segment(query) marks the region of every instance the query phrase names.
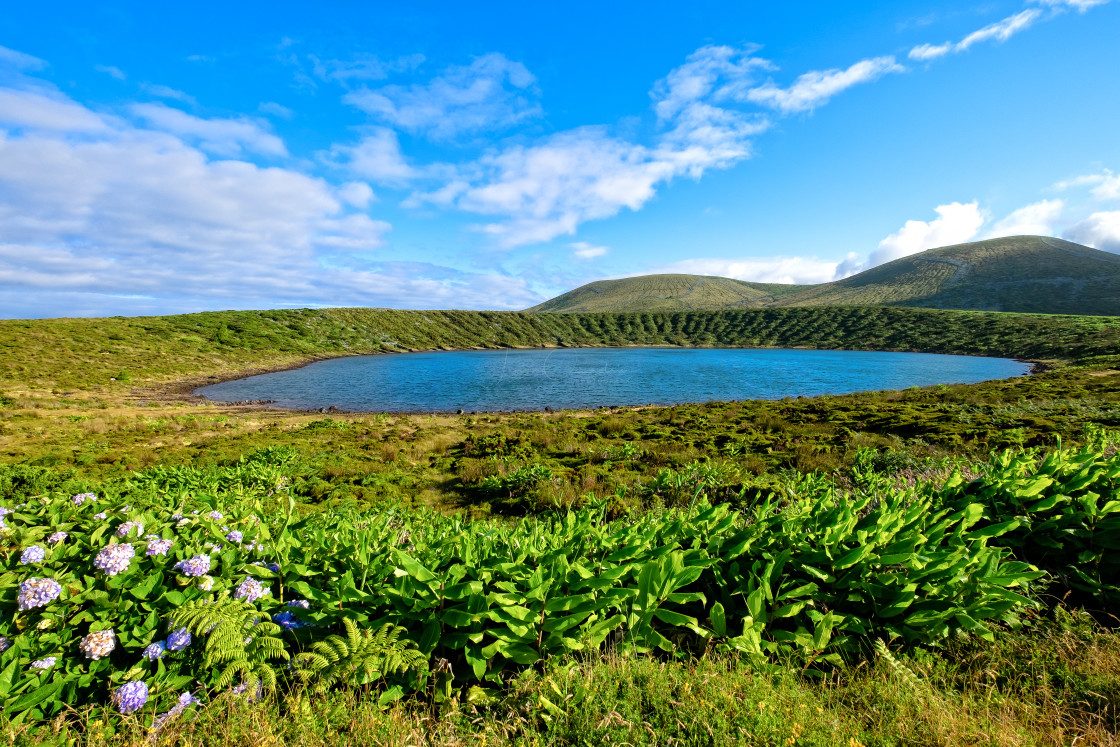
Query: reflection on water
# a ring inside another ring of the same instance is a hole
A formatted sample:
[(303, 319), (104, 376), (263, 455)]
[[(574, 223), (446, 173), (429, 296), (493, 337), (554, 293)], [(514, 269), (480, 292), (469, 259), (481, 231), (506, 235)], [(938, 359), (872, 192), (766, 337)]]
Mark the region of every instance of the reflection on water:
[(346, 410), (401, 412), (428, 411), (478, 411), (586, 408), (619, 405), (660, 404), (835, 394), (947, 383), (969, 383), (1026, 374), (1030, 365), (1006, 359), (912, 353), (763, 349), (582, 348), (414, 353), (350, 357), (317, 362), (299, 369), (266, 374), (204, 387), (195, 392), (222, 401), (273, 400), (281, 407), (314, 409), (333, 406)]

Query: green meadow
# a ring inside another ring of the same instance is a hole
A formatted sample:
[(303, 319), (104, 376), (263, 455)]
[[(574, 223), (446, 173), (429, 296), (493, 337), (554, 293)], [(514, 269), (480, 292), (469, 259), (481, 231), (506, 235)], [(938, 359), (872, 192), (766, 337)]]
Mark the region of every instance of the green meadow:
[[(166, 317), (0, 321), (0, 506), (6, 507), (0, 633), (10, 644), (0, 656), (0, 732), (9, 743), (309, 744), (1113, 744), (1120, 705), (1120, 642), (1113, 615), (1120, 592), (1120, 319), (875, 307), (821, 307), (666, 313), (553, 314), (345, 309), (207, 313)], [(1006, 356), (1037, 362), (1035, 374), (1012, 380), (814, 398), (480, 415), (298, 412), (207, 402), (189, 395), (198, 384), (333, 356), (414, 350), (593, 345), (676, 345), (895, 350)], [(22, 585), (30, 578), (55, 580), (59, 591), (43, 604)], [(112, 630), (113, 650), (92, 659), (88, 637)], [(171, 633), (184, 629), (193, 643), (173, 648)], [(41, 560), (24, 560), (32, 545), (45, 551)]]

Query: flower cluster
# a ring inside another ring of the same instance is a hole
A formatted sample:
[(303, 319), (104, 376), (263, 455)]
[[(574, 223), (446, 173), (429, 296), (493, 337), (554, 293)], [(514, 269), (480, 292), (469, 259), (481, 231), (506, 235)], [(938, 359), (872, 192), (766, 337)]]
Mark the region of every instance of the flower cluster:
[(38, 545), (32, 545), (25, 549), (21, 554), (19, 562), (24, 565), (30, 564), (41, 563), (45, 558), (46, 554), (44, 548)]
[(171, 539), (165, 539), (149, 536), (149, 540), (146, 551), (147, 556), (161, 555), (166, 556), (175, 541)]
[(81, 506), (87, 499), (93, 502), (97, 501), (96, 495), (92, 493), (83, 493), (72, 496), (71, 501), (77, 506)]
[(12, 646), (11, 640), (8, 637), (4, 636), (0, 636), (0, 654)]
[(283, 611), (272, 616), (272, 621), (285, 630), (290, 630), (306, 626), (307, 624), (294, 615), (291, 611)]
[(117, 575), (127, 570), (136, 551), (131, 544), (123, 543), (119, 544), (108, 545), (99, 552), (94, 561), (94, 566), (104, 572), (109, 576)]
[(239, 599), (244, 599), (249, 602), (254, 602), (262, 596), (268, 594), (268, 589), (264, 588), (261, 583), (251, 576), (249, 576), (237, 586), (234, 592), (234, 598)]
[(148, 645), (143, 649), (142, 654), (143, 657), (150, 661), (154, 661), (160, 659), (167, 650), (167, 646), (165, 642), (161, 641), (157, 641)]
[(290, 607), (294, 607), (301, 608), (306, 610), (310, 609), (310, 603), (308, 600), (300, 599), (294, 599), (287, 602), (286, 606)]
[(99, 520), (103, 520), (107, 518), (107, 516), (106, 512), (100, 512), (96, 514), (94, 514), (93, 518)]
[(37, 669), (44, 670), (52, 668), (57, 662), (57, 657), (51, 656), (31, 662), (30, 667)]
[(68, 532), (60, 531), (51, 534), (47, 539), (47, 543), (51, 545), (56, 545), (66, 540), (69, 536)]
[(216, 521), (220, 521), (224, 519), (224, 515), (220, 512), (216, 510), (209, 512), (208, 517)]
[(237, 530), (231, 530), (224, 536), (228, 541), (232, 543), (240, 543), (243, 538), (243, 533)]
[(199, 702), (199, 699), (195, 697), (188, 692), (184, 692), (180, 696), (177, 703), (168, 711), (159, 715), (153, 720), (152, 731), (157, 732), (169, 720), (181, 714), (187, 708)]
[(133, 681), (125, 684), (115, 690), (112, 695), (112, 702), (121, 714), (131, 714), (143, 707), (147, 701), (148, 695), (148, 687), (143, 681)]
[(144, 526), (142, 523), (131, 521), (126, 521), (121, 524), (116, 531), (116, 535), (122, 538), (128, 536), (131, 531), (135, 529), (138, 537), (143, 534)]
[(24, 611), (46, 605), (58, 598), (62, 590), (61, 586), (57, 581), (47, 578), (38, 578), (32, 577), (21, 583), (17, 600), (19, 610)]
[(211, 562), (209, 555), (197, 555), (188, 559), (178, 562), (174, 567), (186, 576), (196, 577), (205, 575), (210, 570)]
[(192, 641), (192, 637), (188, 629), (184, 627), (171, 632), (167, 637), (166, 646), (168, 650), (175, 652), (180, 651), (190, 646)]
[(86, 657), (93, 660), (97, 660), (106, 656), (116, 648), (116, 639), (114, 629), (92, 632), (82, 638), (79, 647)]

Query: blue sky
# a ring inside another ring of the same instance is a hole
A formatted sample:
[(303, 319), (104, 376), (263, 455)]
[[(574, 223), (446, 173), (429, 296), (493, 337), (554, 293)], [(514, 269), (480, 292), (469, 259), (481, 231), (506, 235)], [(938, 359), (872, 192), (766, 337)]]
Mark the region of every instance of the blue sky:
[(994, 0), (980, 3), (570, 3), (537, 7), (522, 3), (193, 3), (188, 6), (131, 2), (10, 4), (0, 16), (0, 317), (30, 317), (166, 313), (215, 309), (353, 305), (410, 308), (523, 308), (593, 279), (659, 272), (690, 272), (769, 282), (825, 282), (926, 248), (1001, 235), (1042, 232), (1120, 253), (1120, 3), (1097, 0)]

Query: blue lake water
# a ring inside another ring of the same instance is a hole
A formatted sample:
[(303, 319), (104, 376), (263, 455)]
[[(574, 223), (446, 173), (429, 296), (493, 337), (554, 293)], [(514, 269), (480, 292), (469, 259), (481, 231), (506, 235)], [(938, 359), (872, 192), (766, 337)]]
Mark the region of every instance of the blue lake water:
[(203, 387), (195, 392), (218, 401), (273, 400), (280, 407), (311, 409), (334, 406), (350, 411), (423, 412), (522, 410), (591, 408), (613, 406), (779, 398), (901, 388), (947, 383), (970, 383), (1027, 374), (1030, 364), (1007, 359), (915, 353), (775, 349), (581, 348), (430, 352), (348, 357), (316, 362), (299, 369), (270, 373)]

